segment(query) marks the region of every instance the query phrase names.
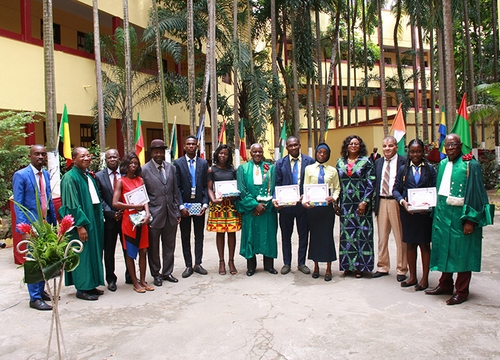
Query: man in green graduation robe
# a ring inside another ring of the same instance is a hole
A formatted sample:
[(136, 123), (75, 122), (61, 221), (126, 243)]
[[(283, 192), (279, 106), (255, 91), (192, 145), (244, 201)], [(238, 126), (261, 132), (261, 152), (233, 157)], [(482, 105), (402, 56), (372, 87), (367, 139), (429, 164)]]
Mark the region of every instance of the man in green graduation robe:
[(77, 290), (76, 297), (85, 300), (96, 300), (104, 292), (96, 287), (104, 284), (102, 257), (104, 238), (104, 221), (102, 207), (95, 180), (87, 171), (91, 161), (91, 157), (87, 149), (83, 147), (78, 147), (73, 150), (72, 156), (73, 160), (73, 167), (61, 178), (61, 197), (62, 205), (59, 212), (62, 217), (69, 214), (74, 217), (75, 227), (70, 234), (70, 239), (79, 239), (83, 244), (83, 251), (79, 254), (80, 260), (79, 266), (72, 272), (66, 272), (65, 285), (74, 285)]
[(247, 259), (247, 275), (252, 276), (255, 272), (257, 263), (255, 254), (263, 254), (264, 258), (264, 269), (272, 274), (278, 274), (274, 267), (274, 260), (277, 256), (277, 214), (271, 200), (274, 192), (275, 180), (275, 166), (267, 162), (263, 161), (263, 147), (259, 144), (252, 144), (250, 153), (252, 160), (240, 166), (237, 171), (238, 190), (240, 191), (240, 197), (236, 204), (238, 212), (242, 215), (242, 232), (241, 239), (240, 254)]
[[(493, 223), (494, 207), (489, 203), (482, 177), (480, 164), (470, 154), (462, 155), (462, 144), (459, 136), (455, 134), (449, 134), (445, 139), (446, 158), (442, 160), (439, 166), (436, 187), (438, 197), (433, 219), (431, 270), (443, 271), (437, 288), (425, 291), (427, 295), (454, 294), (451, 298), (447, 300), (447, 305), (459, 304), (465, 301), (469, 294), (469, 287), (472, 271), (481, 271), (482, 227)], [(458, 272), (455, 286), (453, 280), (453, 272)]]

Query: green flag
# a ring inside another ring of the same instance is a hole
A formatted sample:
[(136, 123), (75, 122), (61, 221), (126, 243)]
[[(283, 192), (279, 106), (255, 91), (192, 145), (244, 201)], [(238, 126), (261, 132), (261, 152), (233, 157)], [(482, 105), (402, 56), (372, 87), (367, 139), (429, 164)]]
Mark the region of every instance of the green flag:
[(451, 130), (450, 134), (452, 133), (456, 134), (461, 137), (462, 145), (462, 151), (465, 155), (471, 153), (472, 149), (472, 143), (471, 138), (470, 127), (468, 121), (467, 105), (466, 98), (466, 94), (464, 94), (460, 105), (458, 114), (454, 124)]
[(286, 132), (286, 122), (284, 122), (281, 132), (280, 137), (280, 152), (281, 156), (279, 157), (283, 158), (285, 145), (286, 145), (286, 137), (287, 139)]

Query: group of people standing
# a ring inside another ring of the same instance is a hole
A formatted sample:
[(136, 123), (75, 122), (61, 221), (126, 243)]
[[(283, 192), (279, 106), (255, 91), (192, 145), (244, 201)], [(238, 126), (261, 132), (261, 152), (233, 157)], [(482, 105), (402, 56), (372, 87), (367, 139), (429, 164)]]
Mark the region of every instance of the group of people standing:
[[(305, 259), (313, 260), (312, 278), (320, 277), (319, 263), (326, 263), (325, 282), (333, 278), (331, 262), (338, 260), (333, 231), (336, 215), (340, 220), (338, 266), (345, 276), (378, 278), (389, 274), (390, 266), (388, 247), (389, 233), (393, 232), (397, 251), (396, 278), (402, 286), (421, 291), (429, 287), (429, 269), (444, 272), (437, 287), (425, 292), (431, 295), (450, 294), (449, 305), (461, 303), (467, 299), (472, 271), (480, 271), (482, 227), (492, 223), (493, 207), (489, 205), (478, 162), (469, 155), (462, 155), (460, 137), (451, 133), (445, 140), (446, 157), (441, 163), (437, 172), (424, 158), (424, 144), (418, 138), (408, 143), (408, 158), (398, 155), (396, 138), (389, 136), (382, 139), (383, 156), (369, 155), (363, 140), (357, 135), (348, 136), (343, 142), (336, 166), (329, 165), (331, 150), (325, 142), (316, 146), (314, 159), (300, 152), (300, 140), (292, 135), (286, 142), (287, 155), (273, 164), (264, 160), (263, 145), (253, 144), (250, 150), (251, 160), (235, 169), (230, 148), (225, 143), (216, 149), (212, 166), (197, 155), (197, 138), (188, 135), (184, 143), (184, 155), (171, 164), (165, 161), (165, 143), (157, 138), (150, 143), (151, 161), (141, 165), (136, 153), (128, 153), (119, 164), (117, 149), (109, 149), (105, 155), (106, 167), (93, 177), (88, 170), (91, 158), (87, 149), (79, 146), (73, 150), (73, 167), (61, 179), (61, 216), (72, 214), (75, 220), (74, 237), (85, 243), (78, 268), (66, 276), (66, 285), (75, 285), (77, 298), (96, 301), (104, 292), (98, 288), (106, 279), (109, 291), (116, 291), (115, 252), (117, 237), (121, 239), (126, 265), (125, 282), (132, 285), (137, 294), (155, 290), (146, 281), (146, 262), (156, 287), (164, 281), (179, 282), (173, 274), (176, 232), (179, 224), (185, 268), (181, 277), (186, 278), (195, 273), (207, 275), (202, 265), (204, 230), (216, 232), (216, 244), (219, 256), (219, 275), (226, 275), (225, 238), (227, 234), (229, 272), (233, 275), (238, 272), (235, 266), (236, 232), (241, 230), (240, 253), (247, 261), (246, 276), (254, 276), (257, 266), (256, 254), (262, 254), (264, 270), (272, 274), (278, 273), (273, 264), (278, 254), (277, 230), (280, 226), (283, 263), (280, 273), (285, 275), (292, 270), (292, 236), (295, 221), (298, 235), (297, 269), (304, 274), (312, 274)], [(31, 165), (14, 175), (14, 196), (16, 201), (30, 210), (42, 188), (51, 202), (45, 217), (48, 222), (56, 223), (48, 179), (43, 180), (46, 151), (43, 146), (33, 145), (30, 153)], [(327, 184), (328, 195), (322, 205), (302, 200), (291, 206), (282, 206), (275, 197), (275, 186), (298, 185), (301, 197), (308, 184)], [(409, 210), (408, 189), (436, 187), (437, 205), (432, 212)], [(51, 310), (41, 286), (29, 286), (31, 307), (41, 310)], [(239, 196), (221, 197), (213, 187), (217, 181), (236, 180)], [(137, 190), (146, 192), (147, 201), (136, 204), (126, 200), (125, 195)], [(373, 213), (378, 224), (378, 252), (376, 272), (373, 235)], [(423, 275), (417, 278), (417, 248), (421, 251)], [(194, 260), (191, 249), (191, 223), (194, 229)], [(139, 254), (139, 279), (134, 265)], [(459, 272), (454, 291), (453, 272)], [(23, 214), (15, 209), (20, 223)]]

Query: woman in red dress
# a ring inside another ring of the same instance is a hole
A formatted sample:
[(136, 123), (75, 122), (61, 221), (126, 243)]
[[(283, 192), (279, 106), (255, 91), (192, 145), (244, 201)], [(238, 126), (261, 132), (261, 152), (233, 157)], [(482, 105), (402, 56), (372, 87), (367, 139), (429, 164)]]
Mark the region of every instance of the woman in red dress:
[[(144, 293), (147, 291), (154, 291), (154, 287), (149, 286), (145, 280), (146, 272), (146, 253), (149, 245), (148, 240), (148, 226), (150, 215), (149, 208), (147, 203), (138, 205), (128, 204), (125, 200), (124, 194), (144, 185), (143, 180), (140, 176), (141, 172), (140, 162), (138, 157), (134, 152), (130, 152), (123, 159), (120, 166), (120, 171), (122, 175), (114, 190), (113, 203), (114, 208), (124, 210), (122, 221), (122, 227), (123, 245), (126, 252), (126, 263), (135, 291), (139, 293)], [(142, 224), (138, 226), (134, 226), (129, 216), (143, 210), (145, 211)], [(139, 261), (140, 281), (137, 279), (135, 267), (135, 260), (139, 252)]]

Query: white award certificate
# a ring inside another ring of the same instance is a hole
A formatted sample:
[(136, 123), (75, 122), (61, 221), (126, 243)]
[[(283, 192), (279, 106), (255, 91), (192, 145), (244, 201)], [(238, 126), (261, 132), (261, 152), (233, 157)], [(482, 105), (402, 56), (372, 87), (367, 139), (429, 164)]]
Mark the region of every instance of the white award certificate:
[(303, 204), (309, 202), (316, 206), (326, 206), (326, 199), (329, 195), (328, 188), (328, 184), (309, 184), (304, 186)]
[(420, 188), (408, 189), (408, 204), (409, 202), (408, 211), (423, 210), (429, 210), (430, 207), (435, 207), (437, 202), (436, 187), (431, 187), (429, 188)]
[(237, 181), (235, 180), (231, 180), (227, 181), (218, 181), (214, 182), (215, 192), (216, 198), (239, 196), (240, 192), (237, 187)]
[(275, 189), (276, 198), (279, 206), (294, 206), (300, 199), (299, 185), (291, 185), (287, 186), (276, 186)]
[(149, 202), (149, 198), (146, 189), (144, 185), (141, 186), (136, 188), (124, 194), (125, 201), (127, 204), (140, 205), (144, 204)]

